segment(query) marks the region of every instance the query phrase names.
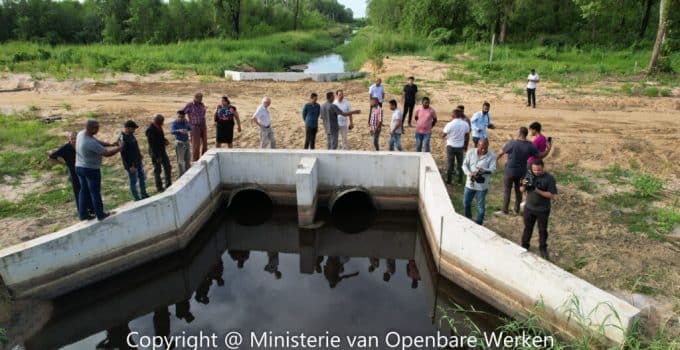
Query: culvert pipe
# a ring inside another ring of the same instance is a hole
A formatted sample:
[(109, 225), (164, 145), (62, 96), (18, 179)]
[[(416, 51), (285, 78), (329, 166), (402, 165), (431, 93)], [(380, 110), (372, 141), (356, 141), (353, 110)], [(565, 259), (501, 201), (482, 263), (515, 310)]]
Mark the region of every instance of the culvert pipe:
[(232, 190), (227, 201), (227, 207), (238, 224), (246, 226), (255, 226), (260, 225), (266, 222), (271, 218), (274, 204), (270, 195), (260, 187), (256, 185), (246, 185)]
[(375, 219), (377, 211), (374, 201), (369, 191), (362, 187), (352, 187), (335, 190), (330, 197), (328, 206), (334, 225), (340, 230), (347, 233), (359, 233), (369, 228)]

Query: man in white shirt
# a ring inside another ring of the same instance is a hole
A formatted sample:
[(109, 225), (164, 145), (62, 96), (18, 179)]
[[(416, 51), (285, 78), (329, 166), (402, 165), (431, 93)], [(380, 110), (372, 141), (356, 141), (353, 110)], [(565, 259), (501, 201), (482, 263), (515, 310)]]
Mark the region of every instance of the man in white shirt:
[(451, 182), (454, 170), (454, 165), (458, 173), (458, 184), (462, 184), (463, 176), (462, 161), (463, 163), (465, 141), (470, 131), (470, 128), (466, 120), (463, 119), (463, 114), (461, 110), (457, 108), (452, 112), (452, 121), (446, 124), (441, 135), (447, 140), (447, 153), (448, 165), (446, 181), (447, 184), (451, 184)]
[(276, 147), (276, 142), (273, 131), (271, 125), (271, 120), (268, 108), (271, 104), (271, 99), (268, 97), (264, 97), (261, 104), (253, 115), (252, 121), (256, 123), (260, 129), (260, 148), (264, 149), (265, 148), (270, 147), (274, 150)]
[(487, 133), (487, 128), (491, 129), (495, 128), (491, 121), (490, 110), (490, 103), (486, 101), (483, 104), (482, 111), (475, 112), (472, 117), (470, 121), (471, 125), (471, 131), (473, 139), (474, 146), (477, 147), (478, 141), (483, 138), (488, 138)]
[(402, 116), (402, 112), (398, 109), (397, 105), (397, 101), (393, 99), (389, 101), (390, 107), (391, 112), (392, 110), (392, 116), (390, 124), (390, 130), (389, 151), (394, 151), (395, 147), (398, 151), (402, 151), (401, 139), (403, 119)]
[(377, 98), (379, 106), (382, 108), (385, 93), (384, 92), (384, 85), (383, 87), (381, 78), (377, 78), (374, 84), (369, 87), (369, 101), (373, 98)]
[(348, 130), (353, 129), (353, 123), (352, 114), (356, 114), (361, 112), (358, 110), (352, 111), (350, 103), (344, 98), (343, 90), (336, 90), (336, 99), (333, 103), (344, 113), (350, 113), (350, 116), (340, 115), (337, 116), (338, 122), (338, 127), (342, 142), (342, 150), (349, 150), (348, 139)]
[(533, 108), (536, 108), (536, 97), (535, 93), (537, 84), (540, 80), (538, 75), (535, 70), (536, 69), (531, 69), (530, 73), (527, 79), (528, 83), (527, 84), (527, 92), (528, 102), (527, 106), (533, 106)]
[(477, 148), (469, 150), (466, 155), (463, 165), (463, 172), (467, 175), (467, 179), (464, 191), (464, 214), (467, 218), (471, 218), (471, 207), (472, 201), (476, 196), (477, 206), (477, 217), (475, 222), (482, 226), (485, 213), (485, 201), (489, 186), (491, 175), (496, 169), (497, 158), (495, 152), (488, 152), (488, 139), (480, 139)]

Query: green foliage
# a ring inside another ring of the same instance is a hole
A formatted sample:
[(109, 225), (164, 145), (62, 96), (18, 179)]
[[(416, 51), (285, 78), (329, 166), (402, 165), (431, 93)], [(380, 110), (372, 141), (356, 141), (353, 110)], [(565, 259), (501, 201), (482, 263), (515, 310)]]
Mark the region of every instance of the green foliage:
[(648, 97), (655, 97), (659, 96), (659, 89), (656, 87), (646, 87), (644, 90), (644, 95)]
[(664, 181), (650, 174), (635, 174), (632, 179), (632, 184), (635, 189), (637, 195), (641, 198), (647, 199), (652, 198), (657, 198), (659, 192), (663, 189)]
[(368, 26), (361, 29), (356, 33), (348, 44), (342, 46), (337, 49), (338, 53), (342, 55), (346, 62), (349, 69), (354, 70), (359, 69), (365, 62), (387, 54), (399, 54), (418, 53), (425, 52), (428, 46), (427, 40), (413, 36), (386, 31), (379, 31), (377, 27)]
[(572, 184), (576, 186), (580, 190), (586, 192), (592, 192), (594, 189), (594, 183), (589, 177), (582, 175), (582, 173), (576, 170), (574, 165), (568, 165), (565, 170), (555, 172), (555, 178), (558, 183), (567, 185)]
[(5, 344), (9, 341), (8, 340), (7, 333), (5, 329), (0, 327), (0, 343)]

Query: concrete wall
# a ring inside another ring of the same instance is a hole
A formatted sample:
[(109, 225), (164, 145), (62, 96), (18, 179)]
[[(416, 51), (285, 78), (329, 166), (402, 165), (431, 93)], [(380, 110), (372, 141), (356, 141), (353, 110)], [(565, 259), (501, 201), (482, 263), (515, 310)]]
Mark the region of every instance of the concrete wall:
[(332, 73), (313, 73), (291, 72), (242, 72), (225, 70), (225, 77), (235, 81), (260, 80), (289, 81), (297, 81), (310, 80), (322, 82), (338, 81), (359, 78), (366, 76), (366, 72), (354, 72)]

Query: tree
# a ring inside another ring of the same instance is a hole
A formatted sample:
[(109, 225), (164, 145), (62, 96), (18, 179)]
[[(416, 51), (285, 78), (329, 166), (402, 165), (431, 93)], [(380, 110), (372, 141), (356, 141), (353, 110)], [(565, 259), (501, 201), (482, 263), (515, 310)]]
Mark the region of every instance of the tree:
[(647, 69), (650, 74), (657, 72), (659, 69), (659, 59), (666, 34), (666, 28), (668, 24), (668, 19), (669, 11), (671, 4), (671, 0), (661, 0), (660, 5), (659, 24), (656, 38), (649, 64)]
[(649, 23), (650, 16), (652, 4), (653, 4), (653, 0), (645, 0), (644, 10), (643, 12), (643, 16), (641, 20), (640, 29), (639, 28), (638, 38), (641, 39), (643, 38)]

